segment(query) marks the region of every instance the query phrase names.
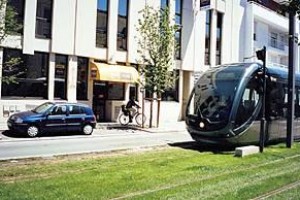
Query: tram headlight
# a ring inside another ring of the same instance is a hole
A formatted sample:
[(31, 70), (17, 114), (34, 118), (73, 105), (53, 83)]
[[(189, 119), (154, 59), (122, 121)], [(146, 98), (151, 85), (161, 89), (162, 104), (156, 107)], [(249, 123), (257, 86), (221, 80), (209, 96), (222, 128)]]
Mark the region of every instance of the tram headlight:
[(199, 125), (200, 128), (204, 128), (205, 126), (204, 122), (200, 122)]

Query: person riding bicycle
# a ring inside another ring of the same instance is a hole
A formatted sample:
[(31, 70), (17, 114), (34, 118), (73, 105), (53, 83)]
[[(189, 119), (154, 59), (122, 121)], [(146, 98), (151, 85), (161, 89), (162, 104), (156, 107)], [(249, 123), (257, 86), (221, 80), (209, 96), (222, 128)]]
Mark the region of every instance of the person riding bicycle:
[(136, 114), (137, 110), (137, 109), (133, 107), (141, 108), (140, 107), (137, 103), (136, 103), (134, 99), (136, 98), (133, 96), (131, 96), (129, 101), (127, 102), (126, 107), (126, 108), (129, 112), (129, 120), (130, 118), (129, 122), (132, 122), (132, 119), (135, 112)]

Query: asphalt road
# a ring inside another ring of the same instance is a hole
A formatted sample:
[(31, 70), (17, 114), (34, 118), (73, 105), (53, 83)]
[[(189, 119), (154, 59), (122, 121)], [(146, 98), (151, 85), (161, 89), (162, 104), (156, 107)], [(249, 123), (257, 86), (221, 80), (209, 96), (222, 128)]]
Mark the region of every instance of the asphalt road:
[(0, 160), (5, 160), (26, 158), (49, 157), (59, 155), (66, 155), (99, 152), (104, 152), (118, 150), (136, 149), (156, 146), (193, 141), (186, 131), (167, 132), (159, 133), (152, 133), (136, 130), (103, 130), (95, 129), (93, 135), (88, 136), (82, 135), (66, 135), (62, 136), (56, 135), (34, 138), (18, 137), (11, 135), (9, 135), (5, 132), (2, 133), (0, 143)]

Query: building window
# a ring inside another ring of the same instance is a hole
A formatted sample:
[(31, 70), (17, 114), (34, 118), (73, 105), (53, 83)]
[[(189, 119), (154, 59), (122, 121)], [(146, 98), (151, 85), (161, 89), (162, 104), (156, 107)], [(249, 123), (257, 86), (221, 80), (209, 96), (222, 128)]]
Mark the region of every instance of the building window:
[(78, 60), (77, 80), (77, 100), (87, 100), (87, 93), (88, 87), (87, 89), (88, 81), (88, 60), (87, 58), (79, 57)]
[(107, 100), (124, 100), (125, 98), (125, 85), (124, 83), (112, 82), (108, 82), (107, 86), (108, 88), (107, 93), (108, 91), (107, 96)]
[(221, 64), (221, 60), (222, 50), (221, 52), (222, 46), (222, 38), (223, 22), (223, 14), (221, 13), (217, 13), (217, 30), (216, 47), (216, 65), (220, 65)]
[(108, 6), (109, 0), (98, 0), (97, 7), (97, 16), (96, 35), (96, 46), (102, 48), (106, 48), (107, 46), (107, 33), (108, 15)]
[(37, 4), (36, 21), (36, 37), (41, 38), (51, 38), (51, 30), (52, 12), (52, 6), (53, 4), (52, 0), (37, 0)]
[(8, 0), (7, 3), (6, 12), (10, 12), (9, 11), (8, 9), (12, 9), (12, 10), (15, 14), (15, 22), (17, 23), (17, 27), (7, 27), (10, 24), (6, 24), (6, 27), (9, 31), (9, 34), (22, 34), (23, 30), (24, 14), (24, 0)]
[(162, 101), (174, 101), (179, 102), (179, 77), (178, 79), (179, 75), (179, 70), (174, 70), (173, 72), (173, 76), (175, 76), (174, 79), (174, 83), (173, 87), (168, 88), (163, 92), (161, 97)]
[(161, 9), (164, 10), (165, 8), (169, 6), (169, 0), (161, 0)]
[[(48, 77), (49, 55), (45, 53), (34, 52), (36, 53), (33, 55), (24, 55), (21, 50), (9, 49), (4, 48), (2, 73), (3, 77), (8, 77), (15, 81), (7, 83), (2, 78), (2, 97), (15, 98), (34, 98), (47, 99), (48, 89)], [(12, 61), (18, 59), (17, 62)]]
[(119, 0), (118, 19), (118, 23), (117, 42), (117, 50), (126, 51), (127, 49), (127, 45), (128, 21), (128, 11), (129, 1), (127, 0)]
[(54, 97), (58, 99), (66, 99), (67, 85), (67, 76), (68, 60), (68, 56), (62, 55), (56, 55), (55, 58), (55, 80), (54, 93)]
[(206, 12), (206, 22), (205, 39), (205, 65), (210, 65), (210, 39), (211, 35), (210, 37), (211, 29), (211, 15), (212, 15), (210, 10), (209, 10), (207, 11)]
[[(175, 11), (175, 22), (178, 27), (183, 27), (182, 26), (182, 0), (176, 0)], [(176, 31), (175, 35), (176, 45), (177, 47), (175, 53), (175, 57), (176, 59), (180, 59), (181, 57), (181, 32), (182, 34), (181, 29), (182, 28), (178, 28), (180, 29)]]

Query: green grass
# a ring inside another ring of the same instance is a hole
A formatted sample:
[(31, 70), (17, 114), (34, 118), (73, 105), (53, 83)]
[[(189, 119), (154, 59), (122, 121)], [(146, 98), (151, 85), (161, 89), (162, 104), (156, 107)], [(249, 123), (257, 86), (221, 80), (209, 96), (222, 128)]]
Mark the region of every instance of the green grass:
[(72, 158), (58, 158), (53, 160), (21, 161), (14, 163), (0, 162), (0, 199), (110, 199), (114, 198), (127, 199), (249, 199), (261, 196), (267, 193), (278, 190), (289, 184), (293, 184), (294, 186), (273, 194), (269, 199), (287, 199), (297, 199), (300, 194), (300, 184), (295, 184), (300, 181), (300, 144), (295, 143), (292, 149), (288, 149), (283, 145), (277, 145), (266, 148), (264, 153), (240, 158), (234, 157), (232, 152), (225, 152), (217, 153), (175, 148), (162, 149), (139, 153), (121, 154), (108, 156), (80, 157), (76, 159)]

